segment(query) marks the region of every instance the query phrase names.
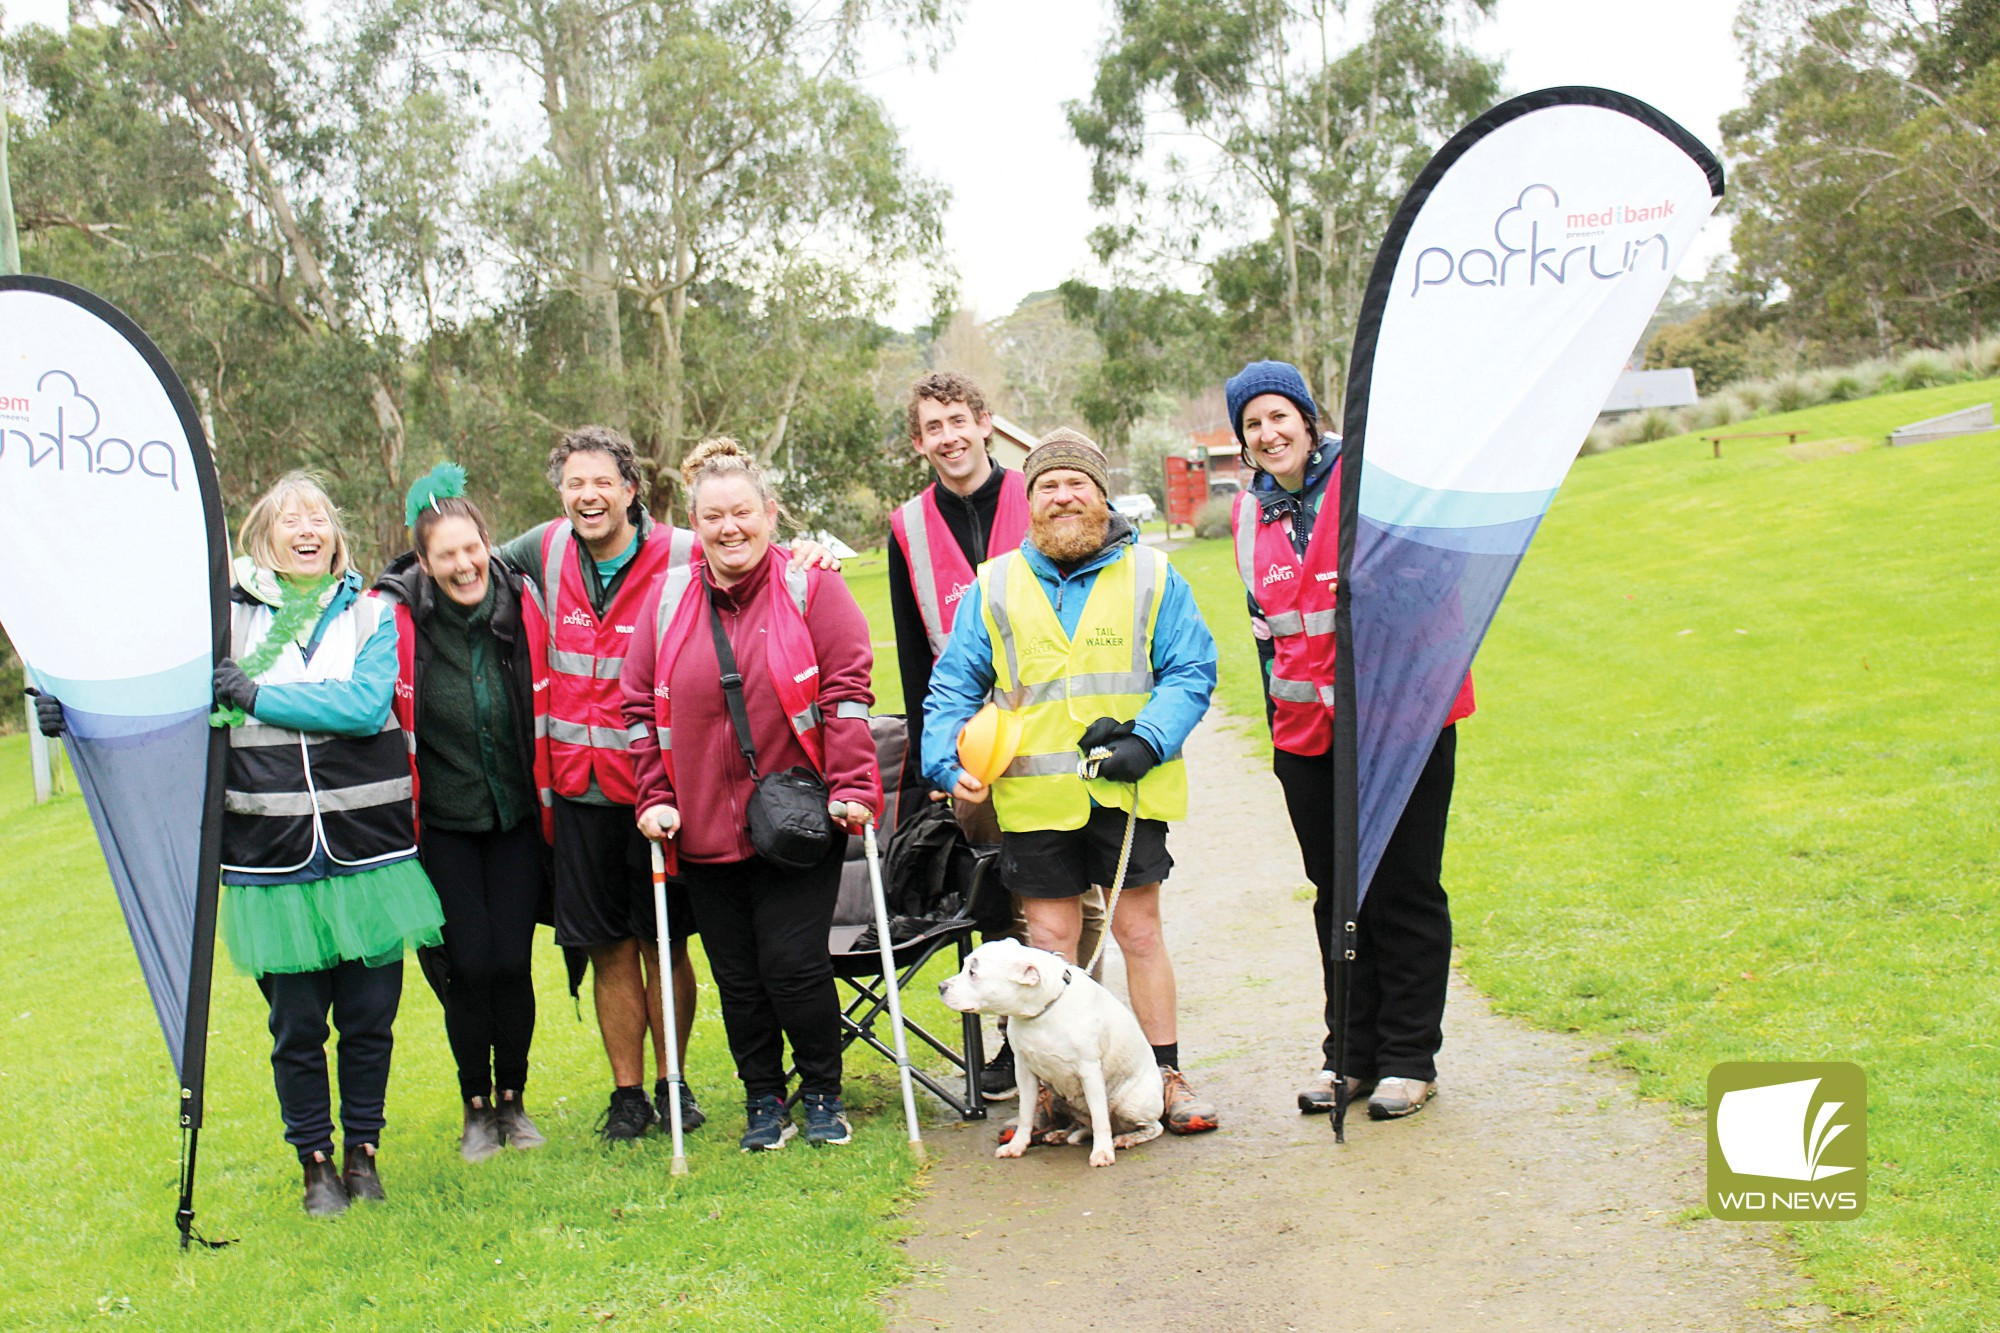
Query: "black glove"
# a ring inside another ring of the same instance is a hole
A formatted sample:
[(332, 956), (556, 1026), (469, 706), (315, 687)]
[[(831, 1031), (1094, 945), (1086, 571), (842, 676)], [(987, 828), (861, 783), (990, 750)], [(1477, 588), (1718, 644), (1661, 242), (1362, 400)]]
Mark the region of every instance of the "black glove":
[(53, 696), (36, 690), (27, 691), (36, 698), (36, 718), (38, 728), (45, 737), (53, 738), (62, 736), (66, 731), (66, 722), (60, 700)]
[(1146, 740), (1136, 735), (1123, 735), (1110, 742), (1111, 754), (1100, 762), (1097, 768), (1097, 777), (1118, 782), (1138, 782), (1159, 763), (1159, 757)]
[(246, 714), (253, 713), (258, 687), (233, 659), (225, 658), (215, 668), (213, 679), (214, 698), (217, 705), (238, 707)]
[(1086, 755), (1093, 749), (1108, 745), (1118, 737), (1132, 735), (1133, 723), (1129, 721), (1121, 722), (1106, 715), (1097, 719), (1089, 725), (1078, 741), (1078, 749)]

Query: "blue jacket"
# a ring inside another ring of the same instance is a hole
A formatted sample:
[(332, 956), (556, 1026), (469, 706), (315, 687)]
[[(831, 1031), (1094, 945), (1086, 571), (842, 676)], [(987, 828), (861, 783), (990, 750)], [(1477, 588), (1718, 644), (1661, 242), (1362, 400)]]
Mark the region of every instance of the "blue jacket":
[[(1185, 578), (1169, 568), (1151, 646), (1151, 665), (1156, 678), (1153, 693), (1138, 715), (1134, 729), (1164, 760), (1175, 757), (1208, 709), (1217, 679), (1217, 649)], [(933, 671), (930, 692), (923, 702), (922, 770), (926, 781), (939, 790), (949, 790), (963, 773), (956, 754), (957, 736), (964, 725), (984, 703), (995, 681), (993, 646), (984, 620), (982, 588), (976, 583), (961, 599), (950, 638)], [(1029, 542), (1020, 548), (1067, 633), (1073, 634), (1098, 571), (1120, 559), (1135, 538), (1129, 526), (1115, 516), (1110, 538), (1100, 552), (1067, 576)]]

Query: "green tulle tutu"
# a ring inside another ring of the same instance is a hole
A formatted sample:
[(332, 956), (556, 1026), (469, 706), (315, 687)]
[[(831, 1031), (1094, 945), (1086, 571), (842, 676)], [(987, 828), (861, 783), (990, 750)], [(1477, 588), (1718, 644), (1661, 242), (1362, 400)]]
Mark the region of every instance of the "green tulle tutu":
[(298, 884), (225, 886), (221, 909), (223, 933), (234, 966), (249, 975), (319, 971), (353, 959), (375, 967), (398, 959), (406, 948), (440, 944), (443, 915), (435, 890), (415, 858), (365, 872)]

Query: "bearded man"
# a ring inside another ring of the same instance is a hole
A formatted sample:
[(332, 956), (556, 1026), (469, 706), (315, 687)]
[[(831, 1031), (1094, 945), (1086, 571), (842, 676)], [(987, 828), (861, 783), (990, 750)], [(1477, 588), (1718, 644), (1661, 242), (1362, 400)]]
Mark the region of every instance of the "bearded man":
[[(1216, 646), (1187, 584), (1158, 549), (1139, 545), (1132, 524), (1109, 508), (1106, 461), (1095, 445), (1076, 431), (1062, 428), (1041, 439), (1024, 464), (1030, 512), (1029, 537), (1020, 549), (985, 561), (959, 609), (925, 701), (922, 762), (927, 781), (969, 803), (992, 800), (1002, 832), (1000, 869), (1003, 885), (1023, 900), (1031, 944), (1077, 961), (1082, 897), (1093, 883), (1112, 884), (1130, 814), (1135, 816), (1127, 881), (1112, 914), (1111, 929), (1125, 960), (1131, 1005), (1162, 1069), (1167, 1129), (1184, 1135), (1217, 1128), (1217, 1111), (1194, 1093), (1180, 1071), (1174, 975), (1161, 930), (1160, 891), (1173, 863), (1165, 844), (1167, 823), (1185, 817), (1188, 792), (1181, 747), (1209, 706), (1217, 678)], [(954, 739), (990, 693), (1023, 719), (1017, 758), (989, 788), (959, 766)], [(1107, 749), (1092, 779), (1079, 773), (1080, 758)]]

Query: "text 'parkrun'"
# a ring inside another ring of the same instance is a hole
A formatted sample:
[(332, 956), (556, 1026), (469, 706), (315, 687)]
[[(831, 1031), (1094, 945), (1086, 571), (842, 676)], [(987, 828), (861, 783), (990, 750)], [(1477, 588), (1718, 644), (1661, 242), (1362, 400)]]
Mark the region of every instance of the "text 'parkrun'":
[[(1427, 246), (1416, 254), (1410, 295), (1454, 283), (1469, 287), (1560, 286), (1575, 280), (1613, 281), (1639, 269), (1641, 263), (1657, 262), (1661, 271), (1671, 271), (1670, 245), (1666, 234), (1651, 227), (1674, 216), (1675, 203), (1670, 197), (1633, 204), (1614, 203), (1564, 212), (1557, 191), (1544, 183), (1523, 188), (1515, 204), (1497, 213), (1492, 230), (1494, 247), (1473, 246), (1458, 252), (1443, 246)], [(1644, 227), (1645, 233), (1616, 238), (1613, 229)]]
[[(178, 448), (159, 438), (134, 442), (116, 435), (100, 434), (105, 424), (97, 401), (83, 394), (76, 378), (64, 370), (48, 370), (37, 379), (33, 396), (0, 393), (0, 468), (22, 467), (30, 471), (46, 467), (62, 472), (80, 471), (93, 475), (167, 480), (171, 489), (178, 491)], [(27, 430), (11, 422), (25, 423)]]

